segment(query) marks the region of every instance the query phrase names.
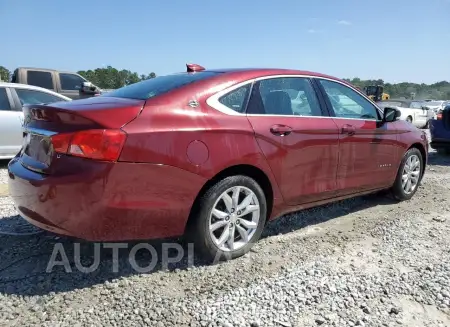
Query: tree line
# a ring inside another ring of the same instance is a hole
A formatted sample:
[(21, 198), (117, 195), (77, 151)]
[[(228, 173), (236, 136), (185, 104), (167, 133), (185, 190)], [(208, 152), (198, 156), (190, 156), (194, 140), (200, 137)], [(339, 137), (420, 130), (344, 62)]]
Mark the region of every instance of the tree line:
[[(102, 89), (115, 89), (138, 82), (144, 80), (155, 78), (156, 74), (152, 72), (146, 75), (144, 74), (139, 74), (126, 69), (119, 70), (110, 66), (105, 67), (107, 68), (98, 68), (91, 70), (85, 70), (77, 71), (77, 73), (86, 78), (86, 79)], [(0, 66), (0, 79), (3, 81), (11, 81), (12, 72), (3, 66)]]
[(403, 98), (410, 99), (413, 94), (415, 99), (419, 100), (421, 99), (450, 100), (450, 82), (446, 81), (443, 81), (431, 84), (403, 82), (401, 83), (385, 83), (382, 79), (374, 80), (362, 80), (359, 78), (347, 79), (345, 80), (362, 89), (366, 86), (373, 85), (380, 85), (384, 87), (384, 92), (389, 94), (392, 99), (399, 99)]
[[(409, 99), (413, 95), (418, 99), (450, 100), (450, 82), (443, 81), (432, 84), (420, 84), (407, 82), (397, 83), (385, 83), (382, 79), (374, 80), (361, 80), (360, 78), (344, 79), (362, 89), (366, 86), (371, 85), (380, 85), (384, 86), (384, 92), (389, 94), (391, 98), (405, 98)], [(144, 80), (156, 77), (156, 73), (152, 72), (146, 75), (124, 69), (119, 70), (108, 65), (106, 68), (98, 68), (91, 70), (84, 70), (76, 72), (81, 75), (94, 84), (103, 89), (115, 89)], [(2, 81), (10, 81), (11, 73), (7, 68), (0, 66), (0, 77)]]

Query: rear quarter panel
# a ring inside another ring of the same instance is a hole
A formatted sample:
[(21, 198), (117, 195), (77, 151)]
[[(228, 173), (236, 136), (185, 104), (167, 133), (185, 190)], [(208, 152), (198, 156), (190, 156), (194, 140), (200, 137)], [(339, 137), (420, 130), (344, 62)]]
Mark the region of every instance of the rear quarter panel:
[[(199, 106), (194, 108), (188, 105), (190, 98), (171, 92), (171, 98), (163, 96), (147, 102), (142, 112), (138, 117), (123, 128), (128, 135), (126, 143), (120, 157), (119, 161), (147, 163), (173, 166), (199, 175), (209, 180), (225, 169), (237, 165), (248, 165), (253, 166), (263, 171), (271, 182), (274, 195), (274, 208), (282, 199), (273, 175), (265, 158), (261, 152), (254, 136), (254, 132), (246, 116), (239, 116), (227, 115), (209, 107), (206, 103), (207, 94), (198, 98)], [(180, 181), (181, 188), (184, 181)]]

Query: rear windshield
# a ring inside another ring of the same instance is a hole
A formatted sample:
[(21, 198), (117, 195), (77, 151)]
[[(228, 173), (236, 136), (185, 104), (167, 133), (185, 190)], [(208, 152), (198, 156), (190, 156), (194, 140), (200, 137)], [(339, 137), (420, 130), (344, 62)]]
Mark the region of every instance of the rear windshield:
[(188, 84), (205, 79), (215, 76), (220, 73), (205, 71), (203, 72), (187, 73), (183, 73), (161, 76), (136, 83), (111, 91), (101, 96), (111, 97), (128, 98), (145, 100), (159, 95)]

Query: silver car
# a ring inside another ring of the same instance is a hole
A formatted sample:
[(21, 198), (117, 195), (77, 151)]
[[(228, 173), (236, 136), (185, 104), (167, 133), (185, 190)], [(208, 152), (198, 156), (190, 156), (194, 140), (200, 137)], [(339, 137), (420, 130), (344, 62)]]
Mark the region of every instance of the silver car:
[(0, 159), (12, 159), (20, 150), (23, 142), (22, 125), (24, 117), (23, 118), (22, 106), (26, 104), (51, 103), (62, 101), (71, 101), (71, 99), (47, 89), (28, 85), (12, 83), (0, 83)]

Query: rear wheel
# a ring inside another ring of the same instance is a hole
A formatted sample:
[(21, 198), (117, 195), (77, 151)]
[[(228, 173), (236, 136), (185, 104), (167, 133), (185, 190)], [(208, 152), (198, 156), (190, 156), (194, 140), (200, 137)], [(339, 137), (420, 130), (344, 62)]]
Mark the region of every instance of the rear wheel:
[(398, 171), (397, 176), (391, 191), (393, 195), (396, 199), (401, 201), (410, 199), (416, 192), (421, 180), (423, 171), (422, 167), (423, 163), (423, 159), (420, 151), (416, 148), (410, 148), (405, 154), (402, 160)]
[(194, 242), (196, 249), (200, 250), (206, 259), (213, 260), (233, 259), (243, 255), (248, 252), (255, 242), (259, 240), (265, 224), (267, 209), (266, 199), (263, 191), (257, 182), (250, 177), (239, 175), (225, 178), (214, 185), (203, 195), (198, 204), (198, 210), (194, 213), (195, 217), (190, 235)]

